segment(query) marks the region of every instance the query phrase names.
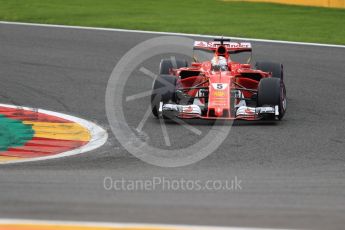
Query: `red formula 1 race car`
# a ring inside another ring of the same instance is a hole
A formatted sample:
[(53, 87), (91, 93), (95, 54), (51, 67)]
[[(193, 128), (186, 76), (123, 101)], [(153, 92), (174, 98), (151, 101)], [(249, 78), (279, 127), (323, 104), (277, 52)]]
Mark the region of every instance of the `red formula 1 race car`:
[[(250, 65), (252, 47), (250, 43), (244, 43), (230, 42), (230, 40), (221, 38), (210, 42), (200, 41), (195, 41), (194, 45), (193, 54), (194, 61), (189, 67), (187, 61), (174, 59), (163, 59), (160, 64), (160, 74), (153, 84), (153, 88), (151, 99), (152, 112), (154, 116), (168, 118), (174, 117), (183, 118), (218, 119), (226, 119), (259, 120), (263, 119), (272, 120), (278, 120), (282, 119), (286, 110), (286, 91), (283, 79), (283, 65), (278, 63), (266, 62), (257, 62), (254, 68)], [(248, 56), (247, 61), (240, 61), (244, 56)]]

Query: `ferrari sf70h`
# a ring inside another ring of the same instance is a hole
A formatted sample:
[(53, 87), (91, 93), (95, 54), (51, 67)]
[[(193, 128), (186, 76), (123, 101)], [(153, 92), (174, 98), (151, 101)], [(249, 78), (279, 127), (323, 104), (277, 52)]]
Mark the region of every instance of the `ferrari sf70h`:
[[(152, 112), (155, 117), (188, 119), (192, 118), (205, 119), (226, 119), (233, 120), (237, 119), (248, 120), (281, 120), (285, 114), (286, 108), (286, 92), (283, 75), (283, 65), (279, 63), (269, 62), (257, 62), (254, 67), (250, 65), (251, 61), (252, 45), (249, 43), (232, 42), (228, 39), (221, 38), (210, 42), (200, 41), (195, 41), (193, 49), (193, 62), (189, 65), (187, 61), (173, 58), (161, 60), (159, 74), (158, 78), (154, 81), (151, 99)], [(249, 57), (246, 61), (242, 60), (245, 56)]]

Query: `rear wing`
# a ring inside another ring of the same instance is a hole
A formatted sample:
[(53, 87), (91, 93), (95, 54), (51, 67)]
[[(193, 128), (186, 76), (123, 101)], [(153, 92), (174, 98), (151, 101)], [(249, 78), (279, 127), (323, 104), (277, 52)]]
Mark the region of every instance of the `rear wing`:
[(251, 43), (245, 42), (229, 42), (209, 41), (210, 42), (203, 41), (195, 41), (194, 44), (194, 49), (199, 49), (215, 51), (219, 46), (224, 46), (227, 50), (229, 52), (235, 52), (233, 53), (241, 52), (245, 52), (252, 51), (252, 47)]

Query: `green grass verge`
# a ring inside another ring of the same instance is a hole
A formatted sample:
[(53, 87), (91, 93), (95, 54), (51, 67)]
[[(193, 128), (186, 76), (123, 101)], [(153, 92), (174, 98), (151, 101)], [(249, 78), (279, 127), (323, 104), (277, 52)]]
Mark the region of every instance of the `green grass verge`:
[(340, 44), (345, 44), (345, 9), (334, 9), (261, 3), (237, 2), (226, 2), (215, 0), (96, 0), (0, 0), (0, 20), (57, 24), (105, 27), (134, 29), (160, 31), (194, 33), (244, 37), (281, 40)]

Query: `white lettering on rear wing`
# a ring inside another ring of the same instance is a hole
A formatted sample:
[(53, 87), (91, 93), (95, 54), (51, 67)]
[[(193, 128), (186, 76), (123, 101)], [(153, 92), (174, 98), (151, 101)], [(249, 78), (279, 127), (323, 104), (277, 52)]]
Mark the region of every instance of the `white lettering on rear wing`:
[[(224, 42), (223, 45), (228, 48), (233, 49), (251, 49), (252, 47), (251, 43), (245, 42)], [(217, 48), (220, 44), (220, 42), (216, 42), (212, 41), (208, 42), (202, 41), (195, 41), (194, 43), (194, 47), (197, 48)]]

